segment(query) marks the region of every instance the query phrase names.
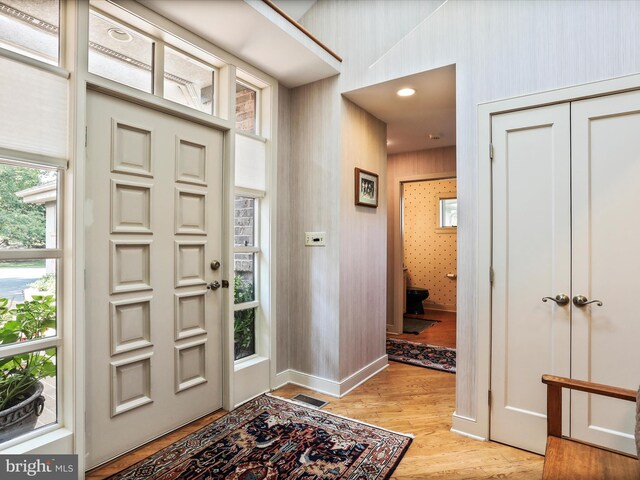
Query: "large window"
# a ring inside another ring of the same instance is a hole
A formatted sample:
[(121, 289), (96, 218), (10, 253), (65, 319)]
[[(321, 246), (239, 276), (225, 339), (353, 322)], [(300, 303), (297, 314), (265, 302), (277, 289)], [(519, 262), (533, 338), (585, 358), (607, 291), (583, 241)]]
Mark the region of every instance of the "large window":
[(38, 428), (58, 422), (57, 393), (58, 349), (61, 345), (59, 314), (57, 306), (62, 256), (59, 233), (60, 176), (59, 171), (0, 162), (0, 421), (0, 444)]
[(236, 195), (234, 209), (234, 352), (236, 361), (256, 354), (256, 318), (259, 308), (256, 293), (258, 289), (258, 257), (260, 250), (258, 243), (258, 213), (259, 199), (245, 195)]

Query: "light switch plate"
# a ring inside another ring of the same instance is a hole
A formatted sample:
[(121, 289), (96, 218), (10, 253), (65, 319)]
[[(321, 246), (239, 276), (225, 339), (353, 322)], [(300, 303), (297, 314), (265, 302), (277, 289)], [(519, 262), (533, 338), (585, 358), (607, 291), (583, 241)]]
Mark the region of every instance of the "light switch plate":
[(326, 246), (326, 232), (305, 232), (305, 246)]

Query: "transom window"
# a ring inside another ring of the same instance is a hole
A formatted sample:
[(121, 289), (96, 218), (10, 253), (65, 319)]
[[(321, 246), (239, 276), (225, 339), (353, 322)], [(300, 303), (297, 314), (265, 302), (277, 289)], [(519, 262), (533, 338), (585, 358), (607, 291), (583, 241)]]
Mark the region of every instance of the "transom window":
[(247, 83), (241, 82), (236, 82), (236, 129), (240, 131), (255, 134), (259, 134), (258, 115), (258, 111), (259, 103), (258, 99), (259, 95), (259, 89), (250, 87)]
[[(166, 99), (211, 115), (215, 115), (216, 83), (217, 68), (134, 28), (95, 9), (91, 9), (89, 23), (89, 72), (148, 93), (157, 95)], [(153, 59), (156, 53), (161, 56), (162, 62), (156, 66)], [(154, 82), (154, 74), (162, 78), (162, 83)]]
[(59, 0), (1, 0), (0, 5), (0, 47), (25, 56), (56, 66), (59, 64), (59, 43), (60, 7)]

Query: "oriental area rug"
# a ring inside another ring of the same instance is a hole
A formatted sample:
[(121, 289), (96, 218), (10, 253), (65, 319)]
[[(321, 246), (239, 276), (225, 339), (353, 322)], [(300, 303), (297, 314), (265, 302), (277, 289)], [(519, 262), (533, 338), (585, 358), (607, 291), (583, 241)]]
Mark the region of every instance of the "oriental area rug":
[(386, 347), (389, 360), (405, 363), (417, 366), (439, 370), (454, 373), (456, 372), (456, 350), (451, 348), (439, 346), (435, 346), (402, 340), (388, 338), (386, 342)]
[(220, 479), (237, 480), (348, 479), (359, 480), (388, 479), (413, 440), (411, 436), (393, 432), (268, 395), (262, 395), (179, 441), (109, 478), (120, 480)]

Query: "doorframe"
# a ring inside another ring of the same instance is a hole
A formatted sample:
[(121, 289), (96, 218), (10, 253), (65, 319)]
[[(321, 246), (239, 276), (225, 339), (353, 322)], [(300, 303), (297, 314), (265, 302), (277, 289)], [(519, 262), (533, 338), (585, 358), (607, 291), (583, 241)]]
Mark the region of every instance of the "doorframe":
[(403, 266), (403, 232), (402, 228), (404, 211), (403, 210), (403, 184), (424, 181), (451, 179), (457, 179), (457, 171), (448, 171), (446, 172), (419, 174), (399, 177), (395, 179), (393, 192), (394, 198), (398, 199), (398, 208), (392, 212), (393, 218), (394, 251), (393, 252), (393, 268), (391, 273), (393, 276), (393, 293), (394, 297), (393, 324), (387, 324), (387, 330), (392, 333), (402, 334), (403, 330), (403, 297), (406, 293), (404, 291)]
[(468, 379), (459, 374), (458, 379), (464, 378), (468, 388), (475, 388), (475, 405), (477, 405), (475, 418), (464, 417), (454, 412), (451, 431), (480, 440), (488, 440), (490, 436), (490, 410), (489, 405), (491, 366), (491, 283), (490, 279), (492, 263), (492, 171), (490, 154), (491, 150), (491, 126), (492, 116), (499, 114), (626, 92), (640, 89), (640, 73), (593, 82), (484, 103), (478, 105), (478, 122), (477, 145), (478, 178), (477, 182), (478, 198), (477, 217), (478, 221), (477, 244), (478, 248), (476, 290), (477, 327), (467, 332), (458, 332), (458, 335), (472, 335), (476, 347), (474, 352), (470, 352), (472, 358), (463, 364), (476, 364), (476, 375)]
[[(104, 93), (149, 108), (221, 131), (223, 135), (223, 238), (222, 253), (225, 259), (230, 257), (230, 244), (233, 240), (233, 214), (229, 210), (233, 207), (235, 175), (235, 97), (229, 94), (227, 102), (220, 105), (222, 118), (200, 112), (162, 98), (107, 79), (88, 72), (89, 2), (80, 2), (65, 6), (66, 30), (63, 53), (72, 73), (69, 85), (69, 142), (70, 164), (67, 173), (70, 192), (65, 192), (65, 236), (70, 241), (64, 252), (70, 258), (65, 263), (65, 299), (71, 327), (64, 330), (72, 333), (69, 344), (65, 343), (65, 372), (68, 376), (65, 386), (64, 396), (66, 406), (61, 414), (64, 427), (20, 446), (16, 453), (27, 453), (35, 451), (53, 451), (78, 454), (78, 473), (85, 473), (85, 404), (86, 390), (84, 360), (87, 350), (85, 320), (85, 243), (84, 239), (85, 195), (85, 134), (87, 122), (87, 95), (89, 90)], [(125, 7), (114, 5), (118, 12), (137, 15), (150, 25), (155, 25), (203, 50), (220, 58), (225, 64), (216, 80), (227, 93), (235, 90), (236, 67), (265, 83), (262, 109), (263, 133), (267, 146), (267, 180), (269, 188), (269, 240), (270, 284), (268, 293), (269, 323), (269, 375), (266, 379), (273, 387), (277, 355), (275, 258), (277, 254), (276, 232), (277, 189), (278, 80), (216, 46), (206, 41), (141, 5), (128, 3)], [(232, 410), (236, 403), (234, 397), (235, 363), (233, 359), (233, 328), (231, 323), (233, 296), (227, 289), (227, 300), (223, 301), (222, 322), (222, 373), (223, 409)], [(222, 272), (228, 279), (233, 268)], [(269, 109), (263, 105), (270, 102)]]

